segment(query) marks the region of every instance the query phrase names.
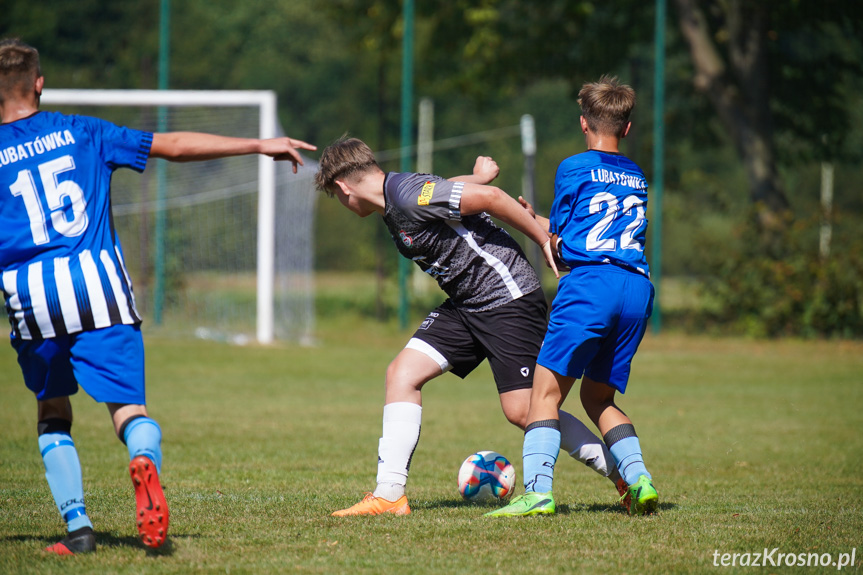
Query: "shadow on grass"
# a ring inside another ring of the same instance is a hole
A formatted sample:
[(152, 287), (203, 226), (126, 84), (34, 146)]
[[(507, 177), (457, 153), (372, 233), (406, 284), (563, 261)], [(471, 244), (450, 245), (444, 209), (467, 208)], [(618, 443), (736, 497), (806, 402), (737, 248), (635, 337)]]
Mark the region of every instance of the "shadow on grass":
[(411, 503), (411, 509), (448, 509), (466, 508), (487, 510), (490, 511), (501, 506), (501, 502), (472, 502), (460, 499), (450, 499), (448, 500), (440, 500), (436, 501)]
[[(198, 534), (184, 535), (171, 535), (163, 545), (156, 549), (149, 548), (142, 543), (139, 537), (129, 536), (116, 536), (103, 532), (95, 531), (97, 547), (97, 553), (100, 549), (124, 547), (138, 548), (146, 551), (148, 556), (172, 556), (174, 552), (174, 541), (183, 541), (202, 537)], [(33, 544), (43, 549), (59, 541), (63, 537), (38, 535), (15, 535), (11, 536), (0, 537), (0, 542), (19, 542), (27, 544)]]
[[(470, 508), (490, 511), (502, 506), (502, 502), (471, 502), (455, 499), (448, 499), (424, 503), (410, 504), (413, 510), (425, 509)], [(588, 504), (557, 505), (556, 513), (562, 515), (578, 513), (606, 513), (627, 515), (626, 509), (616, 503), (592, 503)], [(660, 502), (659, 511), (668, 511), (676, 508), (678, 504), (671, 502)]]
[[(556, 512), (559, 514), (587, 513), (606, 513), (628, 515), (627, 511), (623, 507), (616, 503), (594, 503), (590, 504), (557, 505)], [(677, 504), (672, 502), (661, 502), (659, 505), (659, 511), (668, 511), (677, 507)]]

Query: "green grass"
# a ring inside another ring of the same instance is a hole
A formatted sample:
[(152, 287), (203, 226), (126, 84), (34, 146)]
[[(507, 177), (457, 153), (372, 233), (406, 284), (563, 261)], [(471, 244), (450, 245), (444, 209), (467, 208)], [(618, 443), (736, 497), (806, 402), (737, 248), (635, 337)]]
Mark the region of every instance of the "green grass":
[[(334, 519), (328, 513), (355, 502), (374, 485), (385, 367), (408, 337), (389, 326), (344, 315), (321, 323), (318, 348), (235, 346), (147, 334), (148, 397), (151, 413), (164, 428), (163, 480), (171, 508), (171, 544), (153, 553), (137, 542), (125, 447), (114, 437), (106, 410), (82, 393), (73, 399), (77, 417), (72, 431), (82, 460), (88, 509), (96, 528), (99, 553), (73, 558), (45, 557), (40, 549), (62, 537), (64, 529), (49, 492), (36, 445), (34, 400), (22, 383), (13, 352), (7, 344), (0, 347), (0, 425), (0, 573), (671, 573), (736, 572), (713, 566), (713, 553), (760, 552), (766, 547), (789, 553), (847, 553), (856, 547), (857, 570), (863, 563), (863, 344), (844, 342), (767, 342), (675, 336), (647, 337), (634, 365), (630, 391), (620, 402), (634, 421), (663, 503), (658, 516), (631, 519), (620, 511), (611, 484), (564, 456), (558, 461), (555, 486), (558, 514), (547, 517), (490, 520), (481, 516), (488, 508), (462, 503), (454, 484), (460, 462), (475, 449), (494, 449), (510, 457), (521, 474), (521, 433), (503, 419), (488, 369), (483, 367), (464, 381), (448, 374), (426, 386), (422, 439), (414, 457), (409, 488), (412, 516)], [(574, 396), (566, 406), (579, 416), (581, 411)], [(789, 572), (795, 569), (773, 567), (755, 572)], [(798, 571), (814, 574), (828, 569), (804, 568)]]

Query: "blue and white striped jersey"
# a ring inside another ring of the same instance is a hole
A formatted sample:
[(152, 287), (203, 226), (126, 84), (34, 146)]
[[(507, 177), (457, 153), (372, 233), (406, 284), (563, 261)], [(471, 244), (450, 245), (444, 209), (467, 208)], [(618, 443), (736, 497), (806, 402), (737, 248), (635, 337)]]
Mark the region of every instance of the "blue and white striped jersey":
[(610, 263), (649, 277), (649, 268), (644, 252), (646, 230), (647, 184), (644, 174), (636, 164), (621, 154), (590, 150), (565, 159), (559, 166), (555, 178), (555, 197), (549, 217), (551, 233), (558, 235), (561, 259), (571, 267), (594, 264)]
[(127, 167), (140, 172), (145, 169), (153, 134), (121, 127), (96, 118), (40, 111), (32, 116), (0, 126), (0, 283), (13, 333), (23, 339), (42, 339), (120, 324), (138, 324), (141, 319), (136, 309), (131, 282), (125, 267), (121, 247), (113, 226), (110, 196), (111, 177), (116, 168)]

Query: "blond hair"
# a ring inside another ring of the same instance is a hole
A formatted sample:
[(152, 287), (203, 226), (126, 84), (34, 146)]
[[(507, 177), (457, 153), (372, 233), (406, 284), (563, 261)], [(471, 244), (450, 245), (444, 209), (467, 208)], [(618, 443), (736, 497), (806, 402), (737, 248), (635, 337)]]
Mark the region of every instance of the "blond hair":
[(37, 50), (16, 38), (10, 38), (0, 41), (0, 102), (11, 96), (26, 97), (36, 79), (41, 76), (39, 54)]
[(592, 132), (599, 134), (615, 136), (619, 138), (623, 137), (632, 111), (636, 103), (635, 91), (628, 85), (620, 83), (617, 77), (604, 75), (597, 82), (585, 83), (578, 94), (578, 102), (582, 110), (582, 114)]

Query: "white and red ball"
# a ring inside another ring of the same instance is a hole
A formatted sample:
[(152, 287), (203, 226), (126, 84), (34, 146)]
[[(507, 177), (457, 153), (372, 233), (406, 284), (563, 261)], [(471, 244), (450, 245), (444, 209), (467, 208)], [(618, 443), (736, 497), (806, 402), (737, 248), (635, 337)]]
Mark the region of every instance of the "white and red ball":
[(458, 474), (458, 489), (463, 498), (472, 502), (488, 502), (506, 500), (513, 494), (516, 477), (515, 467), (505, 457), (496, 451), (479, 451), (467, 457), (460, 467)]

